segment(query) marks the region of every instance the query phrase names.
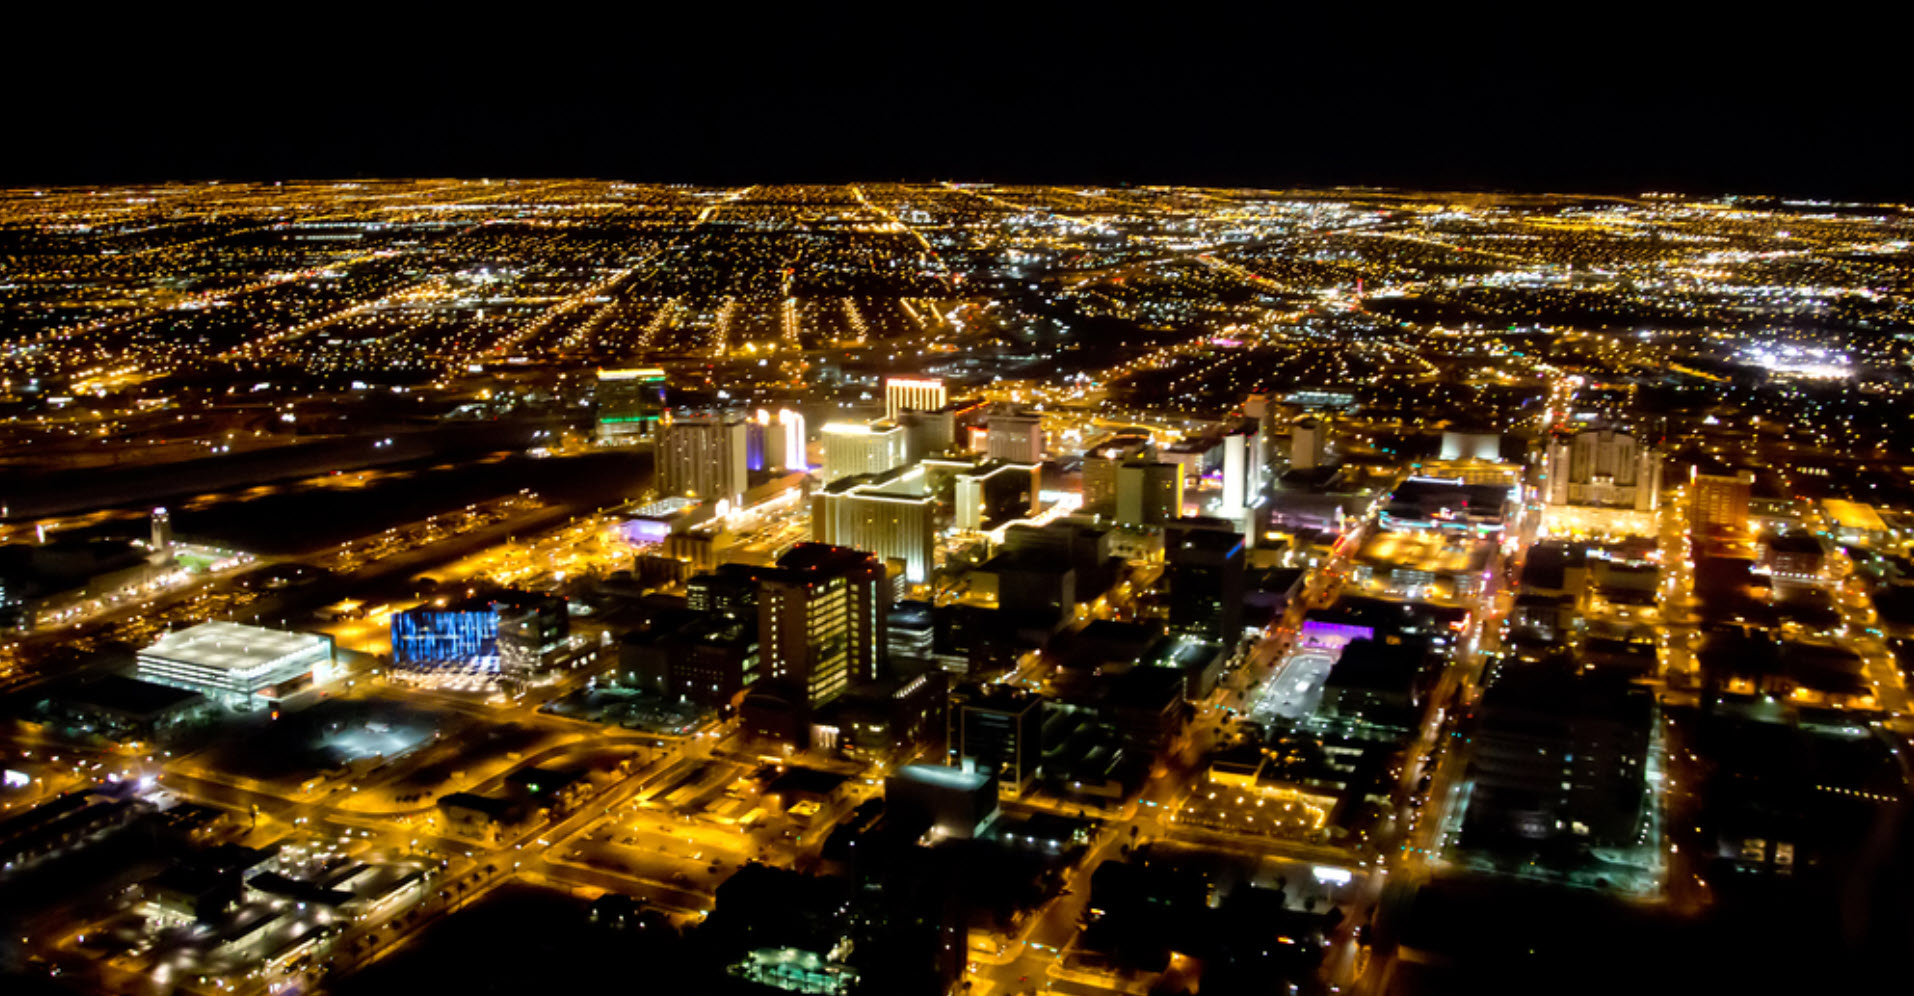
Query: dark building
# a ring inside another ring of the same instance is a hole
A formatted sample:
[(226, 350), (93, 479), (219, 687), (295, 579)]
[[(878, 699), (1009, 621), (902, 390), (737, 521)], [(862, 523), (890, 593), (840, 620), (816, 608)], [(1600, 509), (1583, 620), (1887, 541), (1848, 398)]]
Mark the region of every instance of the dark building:
[(569, 617), (566, 600), (557, 596), (532, 593), (502, 592), (494, 597), (497, 613), (497, 646), (501, 672), (513, 675), (525, 675), (538, 672), (555, 663), (564, 650), (569, 633)]
[(1478, 706), (1479, 724), (1474, 733), (1468, 776), (1473, 786), (1463, 833), (1463, 846), (1510, 851), (1552, 838), (1565, 838), (1593, 847), (1633, 847), (1644, 843), (1643, 804), (1648, 790), (1645, 767), (1654, 718), (1653, 695), (1621, 676), (1599, 673), (1583, 677), (1568, 669), (1532, 666), (1507, 671), (1490, 684)]
[(1039, 776), (1042, 759), (1041, 729), (1043, 697), (1008, 685), (972, 685), (959, 686), (951, 695), (949, 753), (951, 765), (969, 771), (997, 772), (1002, 784), (1020, 796)]
[(1421, 688), (1427, 644), (1419, 640), (1356, 639), (1346, 645), (1324, 681), (1320, 711), (1325, 716), (1365, 725), (1411, 730), (1416, 727), (1422, 700)]
[(1245, 584), (1246, 546), (1241, 533), (1183, 520), (1169, 530), (1166, 546), (1171, 627), (1222, 645), (1227, 653), (1234, 653), (1242, 637)]
[(936, 613), (932, 603), (920, 601), (897, 601), (888, 614), (886, 644), (890, 664), (893, 669), (918, 669), (935, 664)]

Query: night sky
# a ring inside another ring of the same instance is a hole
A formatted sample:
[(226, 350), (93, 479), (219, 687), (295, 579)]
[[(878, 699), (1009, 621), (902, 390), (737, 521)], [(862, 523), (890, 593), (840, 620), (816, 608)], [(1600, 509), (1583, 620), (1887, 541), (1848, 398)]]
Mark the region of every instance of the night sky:
[(0, 180), (12, 184), (391, 176), (574, 176), (698, 183), (969, 179), (997, 181), (1245, 185), (1356, 184), (1608, 192), (1663, 190), (1914, 198), (1905, 77), (1895, 45), (1908, 23), (1830, 16), (1763, 22), (1752, 8), (1736, 8), (1736, 20), (1676, 27), (1607, 6), (1550, 6), (1513, 19), (1398, 18), (1375, 6), (1346, 4), (1193, 17), (1204, 5), (1089, 6), (1065, 15), (1037, 3), (1005, 8), (898, 6), (871, 18), (805, 5), (810, 13), (766, 18), (740, 5), (709, 4), (712, 17), (550, 16), (552, 5), (443, 7), (432, 19), (399, 26), (377, 8), (261, 6), (238, 24), (171, 14), (124, 25), (103, 14), (22, 22), (0, 73), (8, 97)]

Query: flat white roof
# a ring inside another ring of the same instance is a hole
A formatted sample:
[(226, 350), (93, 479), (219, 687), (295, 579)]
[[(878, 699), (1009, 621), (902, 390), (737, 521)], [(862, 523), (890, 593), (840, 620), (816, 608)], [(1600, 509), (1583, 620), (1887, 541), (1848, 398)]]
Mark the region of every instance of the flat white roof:
[(162, 658), (220, 670), (247, 672), (267, 665), (293, 654), (326, 646), (327, 637), (313, 634), (292, 632), (226, 622), (206, 622), (165, 636), (140, 652), (140, 656)]

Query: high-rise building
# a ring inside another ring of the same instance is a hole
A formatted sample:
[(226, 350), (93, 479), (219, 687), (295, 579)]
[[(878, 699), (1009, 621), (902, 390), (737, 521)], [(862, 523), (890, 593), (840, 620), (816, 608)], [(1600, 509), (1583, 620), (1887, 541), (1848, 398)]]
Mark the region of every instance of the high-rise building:
[(1306, 417), (1293, 425), (1290, 458), (1290, 468), (1298, 470), (1310, 470), (1324, 465), (1326, 458), (1327, 436), (1327, 424), (1317, 419)]
[(1256, 423), (1260, 450), (1260, 465), (1263, 477), (1257, 484), (1258, 488), (1268, 483), (1275, 465), (1274, 438), (1274, 422), (1276, 415), (1273, 401), (1269, 395), (1262, 393), (1252, 393), (1246, 397), (1242, 407), (1243, 415)]
[(1164, 525), (1181, 515), (1183, 495), (1183, 473), (1180, 465), (1146, 460), (1127, 460), (1116, 467), (1116, 521), (1126, 525)]
[(882, 422), (873, 424), (847, 423), (830, 423), (823, 426), (824, 458), (823, 480), (828, 484), (852, 476), (884, 473), (904, 465), (908, 457), (908, 443), (905, 428), (893, 423)]
[(795, 688), (812, 708), (831, 702), (853, 684), (876, 679), (881, 661), (889, 606), (883, 565), (869, 553), (818, 543), (801, 543), (780, 558), (776, 568), (762, 570), (758, 605), (760, 628), (761, 666), (766, 677)]
[(903, 409), (926, 411), (941, 409), (948, 403), (946, 383), (940, 378), (889, 377), (884, 380), (887, 419), (896, 420)]
[(1140, 458), (1148, 460), (1151, 455), (1151, 442), (1148, 436), (1137, 434), (1124, 434), (1101, 439), (1086, 449), (1082, 465), (1082, 477), (1083, 511), (1090, 514), (1114, 515), (1117, 497), (1117, 468), (1123, 461)]
[(665, 407), (666, 373), (658, 368), (599, 370), (594, 391), (594, 404), (596, 416), (596, 437), (600, 443), (614, 444), (653, 438), (659, 428)]
[(748, 432), (746, 422), (732, 413), (706, 412), (675, 416), (667, 419), (659, 432), (655, 461), (660, 490), (663, 494), (688, 496), (713, 501), (725, 500), (738, 507), (748, 486)]
[(1223, 468), (1221, 516), (1239, 521), (1249, 509), (1261, 503), (1264, 477), (1262, 463), (1264, 450), (1261, 432), (1254, 420), (1242, 419), (1223, 436)]
[(1226, 652), (1233, 652), (1242, 637), (1246, 562), (1246, 546), (1243, 535), (1204, 521), (1185, 521), (1171, 526), (1166, 540), (1167, 578), (1169, 588), (1170, 620), (1173, 628), (1223, 645)]
[(896, 468), (883, 474), (845, 477), (826, 485), (814, 495), (811, 516), (814, 541), (869, 552), (884, 560), (902, 560), (906, 579), (911, 583), (927, 583), (934, 565), (935, 533), (935, 498), (925, 486), (925, 473), (921, 466)]
[(805, 421), (802, 415), (789, 409), (781, 409), (774, 418), (766, 409), (758, 409), (749, 427), (750, 469), (780, 472), (803, 471), (807, 469)]
[(1043, 458), (1043, 435), (1040, 415), (1028, 413), (998, 412), (990, 415), (987, 424), (986, 446), (988, 458), (1023, 463), (1039, 463)]
[(1549, 441), (1544, 491), (1548, 504), (1593, 506), (1651, 511), (1658, 508), (1662, 472), (1660, 459), (1652, 448), (1640, 447), (1634, 436), (1610, 430), (1593, 430)]
[(1691, 523), (1697, 526), (1714, 526), (1737, 530), (1747, 529), (1753, 476), (1747, 472), (1731, 475), (1702, 474), (1697, 470), (1692, 474)]

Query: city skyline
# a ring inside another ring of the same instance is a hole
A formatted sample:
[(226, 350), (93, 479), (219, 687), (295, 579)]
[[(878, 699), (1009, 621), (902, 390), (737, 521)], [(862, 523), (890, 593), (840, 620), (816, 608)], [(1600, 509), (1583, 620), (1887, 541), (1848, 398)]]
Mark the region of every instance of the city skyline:
[(929, 182), (675, 184), (489, 177), (0, 187), (0, 987), (67, 996), (396, 996), (433, 988), (894, 996), (1187, 993), (1302, 996), (1848, 986), (1900, 972), (1914, 872), (1914, 699), (1914, 205), (1819, 196), (1498, 193), (1457, 189)]

